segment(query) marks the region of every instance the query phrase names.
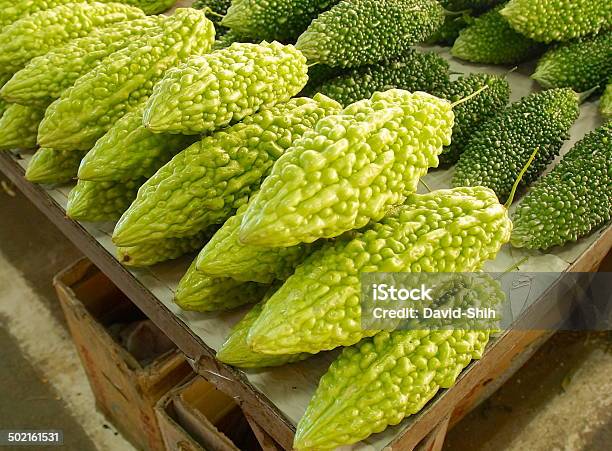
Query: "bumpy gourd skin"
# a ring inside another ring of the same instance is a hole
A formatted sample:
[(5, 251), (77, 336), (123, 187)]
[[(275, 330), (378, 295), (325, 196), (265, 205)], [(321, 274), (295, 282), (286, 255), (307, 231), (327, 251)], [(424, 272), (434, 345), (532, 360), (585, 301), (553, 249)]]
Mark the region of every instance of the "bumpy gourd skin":
[(97, 140), (107, 132), (115, 122), (129, 112), (139, 108), (153, 91), (153, 87), (162, 77), (166, 70), (186, 60), (190, 56), (208, 52), (214, 41), (214, 25), (205, 17), (204, 12), (189, 8), (179, 9), (161, 24), (162, 33), (145, 40), (135, 41), (127, 47), (112, 54), (94, 69), (82, 77), (56, 101), (49, 107), (39, 130), (38, 140), (41, 145), (61, 150), (79, 149), (86, 150), (91, 149)]
[[(0, 119), (8, 107), (10, 105), (1, 98), (0, 99)], [(10, 79), (12, 75), (10, 74), (0, 74), (0, 87), (2, 87)]]
[(535, 72), (532, 76), (539, 84), (546, 88), (558, 88), (569, 87), (578, 92), (583, 92), (601, 84), (612, 72), (612, 31), (603, 33), (595, 37), (581, 38), (571, 42), (561, 44), (548, 51), (539, 61)]
[(73, 40), (63, 46), (57, 48), (44, 55), (34, 58), (7, 83), (0, 91), (0, 95), (11, 102), (27, 105), (38, 105), (47, 106), (60, 96), (63, 92), (74, 84), (80, 77), (93, 69), (112, 53), (125, 47), (131, 42), (153, 29), (158, 33), (162, 31), (158, 26), (161, 22), (163, 16), (155, 16), (121, 23), (95, 30), (87, 36)]
[(172, 7), (178, 0), (121, 0), (121, 2), (135, 6), (143, 10), (147, 14), (157, 14), (162, 13), (166, 11)]
[(361, 68), (351, 70), (346, 73), (325, 82), (314, 91), (322, 93), (346, 106), (363, 99), (369, 99), (376, 91), (383, 91), (393, 88), (404, 89), (411, 92), (417, 91), (432, 92), (443, 85), (449, 83), (449, 67), (448, 62), (433, 52), (423, 53), (414, 50), (410, 50), (403, 55), (391, 61), (379, 63)]
[(216, 358), (220, 361), (239, 368), (259, 368), (279, 366), (290, 363), (296, 362), (310, 357), (310, 354), (304, 353), (293, 355), (267, 355), (254, 352), (247, 344), (247, 337), (249, 329), (259, 316), (263, 308), (266, 299), (253, 306), (251, 310), (234, 326), (231, 333), (216, 354)]
[(148, 130), (142, 123), (142, 108), (126, 115), (114, 124), (111, 128), (95, 145), (87, 154), (81, 163), (78, 173), (79, 179), (94, 181), (112, 181), (129, 180), (142, 177), (149, 178), (175, 155), (195, 141), (194, 137), (181, 135), (155, 134)]
[(314, 353), (340, 346), (349, 346), (377, 332), (362, 329), (360, 297), (361, 289), (359, 274), (366, 272), (468, 272), (478, 270), (486, 260), (494, 258), (499, 250), (510, 238), (512, 224), (505, 209), (491, 190), (482, 187), (435, 191), (428, 194), (410, 196), (404, 205), (354, 238), (328, 243), (309, 257), (268, 301), (262, 313), (249, 332), (248, 342), (255, 351), (270, 354), (292, 354), (300, 352)]
[(140, 18), (145, 16), (140, 9), (118, 3), (103, 4), (99, 3), (73, 3), (75, 4), (62, 5), (52, 9), (38, 12), (15, 22), (2, 30), (0, 34), (0, 70), (5, 73), (15, 72), (21, 69), (29, 61), (33, 58), (42, 55), (72, 39), (85, 36), (90, 33), (93, 29), (114, 23)]
[(407, 331), (383, 332), (355, 346), (345, 349), (322, 378), (316, 392), (298, 426), (294, 443), (294, 449), (332, 449), (339, 446), (357, 442), (392, 425), (398, 424), (404, 418), (421, 410), (440, 388), (448, 388), (452, 386), (460, 373), (472, 360), (481, 358), (489, 338), (489, 331), (455, 330)]
[(54, 149), (46, 148), (41, 148), (36, 151), (29, 163), (25, 174), (25, 178), (32, 183), (47, 184), (59, 184), (68, 182), (76, 178), (79, 165), (86, 151), (58, 151)]
[(444, 11), (436, 0), (343, 0), (330, 10), (321, 14), (298, 39), (296, 46), (311, 62), (323, 63), (333, 67), (356, 67), (367, 65), (394, 58), (406, 52), (411, 45), (426, 41), (444, 22)]
[(600, 104), (599, 108), (602, 115), (607, 118), (612, 118), (612, 77), (608, 82), (607, 86), (600, 100)]
[(170, 238), (162, 240), (153, 241), (130, 247), (117, 247), (117, 258), (124, 266), (139, 267), (144, 267), (151, 266), (164, 261), (176, 259), (186, 254), (199, 250), (210, 238), (214, 232), (207, 230), (191, 237), (179, 238)]
[(513, 185), (534, 151), (538, 149), (536, 157), (522, 179), (521, 186), (527, 186), (534, 182), (558, 154), (565, 140), (569, 138), (569, 130), (579, 114), (578, 97), (571, 89), (564, 88), (550, 90), (530, 95), (511, 105), (483, 125), (473, 136), (459, 160), (453, 179), (453, 186), (486, 186), (494, 190), (501, 200), (505, 200), (510, 193)]
[(469, 100), (457, 106), (453, 109), (455, 116), (455, 123), (453, 129), (451, 145), (446, 147), (440, 157), (440, 162), (444, 164), (453, 164), (457, 161), (473, 135), (485, 122), (493, 117), (503, 109), (509, 101), (510, 89), (508, 82), (502, 77), (479, 73), (475, 73), (468, 76), (463, 76), (432, 93), (453, 102), (457, 102), (467, 97), (483, 87), (488, 85), (488, 88)]
[(516, 32), (505, 20), (499, 12), (503, 5), (490, 11), (475, 19), (472, 24), (460, 32), (459, 36), (455, 41), (450, 53), (457, 58), (476, 63), (497, 64), (514, 64), (522, 62), (537, 56), (543, 49), (542, 45)]
[(0, 151), (5, 150), (10, 150), (15, 148), (28, 149), (36, 148), (36, 138), (38, 127), (46, 110), (35, 107), (24, 106), (16, 104), (9, 104), (0, 120)]
[(371, 221), (379, 221), (391, 206), (402, 203), (407, 195), (416, 191), (419, 180), (431, 167), (438, 167), (438, 157), (444, 146), (450, 144), (454, 116), (450, 103), (425, 93), (412, 93), (401, 90), (390, 90), (383, 93), (375, 93), (372, 98), (355, 103), (344, 109), (341, 114), (322, 119), (313, 130), (307, 133), (285, 154), (275, 164), (270, 175), (263, 183), (260, 191), (246, 211), (240, 231), (240, 241), (246, 244), (273, 247), (287, 247), (302, 243), (310, 243), (320, 238), (336, 237), (347, 231), (363, 227)]
[(265, 285), (249, 282), (242, 282), (229, 278), (214, 278), (196, 270), (194, 261), (179, 283), (175, 295), (175, 303), (183, 310), (202, 312), (208, 312), (231, 309), (244, 305), (261, 301), (269, 287)]
[(511, 0), (501, 12), (504, 17), (516, 31), (535, 40), (547, 43), (554, 41), (564, 41), (582, 36), (596, 34), (600, 31), (612, 28), (612, 9), (609, 0)]
[(112, 221), (117, 220), (135, 198), (139, 187), (144, 183), (144, 179), (139, 179), (122, 182), (94, 182), (79, 180), (76, 185), (69, 193), (66, 213), (68, 217), (75, 220), (91, 222)]
[(505, 0), (440, 0), (440, 2), (444, 8), (450, 11), (462, 11), (466, 10), (481, 11), (489, 9), (503, 2)]
[(113, 239), (119, 245), (131, 245), (152, 239), (171, 237), (190, 236), (211, 225), (225, 221), (236, 209), (245, 204), (264, 178), (268, 175), (275, 161), (300, 137), (323, 117), (341, 110), (339, 103), (318, 94), (314, 99), (297, 98), (264, 110), (227, 129), (219, 131), (197, 143), (177, 155), (157, 172), (142, 188), (136, 201), (121, 219), (114, 232)]
[(234, 0), (231, 5), (221, 23), (223, 25), (242, 35), (263, 40), (294, 41), (320, 13), (328, 9), (340, 0)]
[(197, 259), (196, 266), (199, 271), (214, 276), (226, 276), (237, 280), (270, 283), (276, 280), (285, 280), (292, 274), (296, 266), (302, 262), (316, 247), (312, 245), (300, 245), (289, 247), (265, 248), (267, 247), (243, 245), (239, 240), (239, 232), (246, 205), (238, 210), (236, 215), (228, 219), (225, 223), (202, 250)]
[(609, 122), (589, 134), (574, 147), (551, 172), (542, 179), (521, 201), (513, 217), (515, 228), (510, 242), (517, 247), (526, 247), (532, 249), (544, 249), (578, 240), (610, 220), (612, 213), (612, 123)]
[(468, 27), (473, 20), (469, 13), (467, 12), (459, 16), (448, 16), (446, 17), (443, 25), (433, 34), (429, 37), (426, 43), (444, 46), (452, 46), (462, 30)]
[(201, 57), (195, 57), (178, 67), (168, 71), (161, 82), (156, 85), (152, 96), (146, 106), (143, 121), (145, 126), (155, 132), (162, 132), (188, 134), (198, 134), (213, 131), (239, 121), (263, 108), (287, 101), (302, 90), (308, 80), (306, 59), (291, 45), (285, 46), (277, 42), (263, 44), (235, 43), (229, 47)]

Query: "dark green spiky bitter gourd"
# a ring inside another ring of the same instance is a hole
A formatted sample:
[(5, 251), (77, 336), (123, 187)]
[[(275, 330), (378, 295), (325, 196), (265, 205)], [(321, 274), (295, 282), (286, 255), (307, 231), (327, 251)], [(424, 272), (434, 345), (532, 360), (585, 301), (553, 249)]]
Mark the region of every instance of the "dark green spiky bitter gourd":
[(398, 88), (413, 92), (415, 91), (434, 92), (449, 82), (449, 65), (444, 59), (432, 52), (424, 53), (413, 50), (409, 50), (403, 55), (393, 60), (351, 70), (345, 73), (326, 81), (320, 86), (313, 89), (337, 101), (345, 106), (363, 99), (369, 99), (376, 91), (385, 91), (392, 88)]
[(601, 96), (599, 109), (603, 116), (607, 118), (612, 118), (612, 78), (608, 80), (608, 83), (602, 96)]
[(86, 152), (87, 151), (58, 151), (54, 149), (44, 148), (39, 148), (29, 162), (24, 178), (33, 183), (46, 184), (57, 184), (66, 183), (76, 178), (79, 165)]
[(543, 49), (542, 45), (520, 34), (510, 27), (499, 12), (503, 5), (490, 11), (475, 19), (471, 25), (461, 31), (451, 50), (451, 54), (456, 57), (470, 62), (492, 64), (516, 64), (537, 56)]
[(136, 196), (139, 187), (144, 183), (143, 179), (120, 182), (92, 182), (79, 180), (76, 185), (69, 193), (66, 211), (67, 216), (75, 220), (91, 222), (114, 221), (118, 219), (121, 215), (129, 206)]
[(343, 0), (328, 11), (321, 14), (298, 39), (296, 46), (307, 58), (310, 62), (322, 63), (334, 67), (357, 67), (395, 58), (403, 54), (414, 44), (426, 41), (444, 23), (444, 10), (436, 0)]
[(42, 146), (63, 150), (88, 150), (124, 115), (141, 107), (152, 93), (154, 85), (162, 78), (166, 70), (183, 62), (190, 56), (203, 54), (210, 50), (214, 41), (214, 27), (202, 11), (188, 8), (178, 10), (162, 22), (162, 33), (132, 43), (123, 49), (115, 52), (94, 69), (82, 77), (56, 101), (48, 108), (44, 119), (40, 126), (38, 140)]
[(322, 95), (318, 95), (313, 98), (298, 98), (264, 109), (229, 128), (217, 132), (203, 139), (177, 155), (163, 167), (143, 186), (137, 199), (119, 222), (112, 238), (119, 245), (128, 246), (154, 239), (171, 237), (190, 236), (214, 224), (221, 223), (231, 216), (236, 209), (245, 204), (269, 173), (275, 161), (300, 137), (307, 131), (312, 129), (321, 118), (338, 112), (341, 108), (338, 103)]
[(263, 183), (260, 191), (246, 211), (240, 231), (240, 241), (246, 244), (273, 247), (284, 247), (313, 242), (318, 239), (336, 237), (349, 230), (361, 228), (370, 222), (380, 220), (391, 206), (402, 203), (406, 196), (416, 191), (419, 180), (431, 167), (438, 167), (438, 157), (444, 146), (450, 144), (454, 116), (450, 102), (425, 93), (411, 93), (402, 89), (375, 93), (372, 98), (355, 103), (344, 109), (341, 114), (325, 118), (318, 122), (314, 130), (306, 133), (274, 166), (270, 175)]
[(213, 278), (195, 269), (195, 260), (179, 283), (175, 295), (174, 301), (181, 309), (189, 311), (208, 312), (233, 309), (240, 306), (260, 302), (270, 286), (249, 282), (240, 282), (230, 278)]
[(595, 37), (580, 38), (567, 43), (563, 43), (549, 50), (539, 61), (535, 72), (532, 76), (539, 84), (546, 88), (560, 88), (569, 87), (578, 92), (583, 92), (604, 83), (612, 72), (612, 32), (605, 32)]
[(184, 64), (168, 71), (161, 82), (157, 84), (144, 112), (143, 122), (146, 127), (155, 132), (190, 134), (197, 134), (211, 132), (241, 120), (263, 108), (287, 101), (301, 91), (308, 79), (306, 60), (292, 45), (283, 45), (277, 42), (263, 44), (235, 43), (229, 47), (201, 57), (192, 58)]
[(24, 106), (16, 104), (10, 104), (0, 119), (0, 151), (5, 150), (10, 150), (15, 148), (28, 149), (36, 148), (37, 133), (39, 125), (45, 113), (45, 110), (35, 107)]
[(268, 354), (294, 354), (300, 352), (316, 353), (321, 351), (354, 344), (364, 337), (374, 335), (376, 331), (363, 330), (361, 323), (360, 284), (359, 273), (368, 272), (469, 272), (478, 270), (486, 260), (494, 258), (502, 245), (508, 242), (512, 227), (506, 208), (500, 204), (492, 190), (482, 187), (435, 191), (424, 195), (412, 194), (405, 204), (394, 211), (381, 221), (353, 238), (341, 239), (325, 244), (306, 259), (266, 304), (262, 313), (249, 332), (248, 342), (255, 351)]
[(452, 46), (459, 36), (460, 32), (469, 26), (473, 22), (473, 18), (467, 13), (457, 16), (447, 16), (444, 23), (427, 41), (428, 44), (434, 44), (444, 46)]
[(484, 11), (494, 7), (501, 3), (502, 3), (506, 0), (439, 0), (443, 7), (449, 11), (458, 11), (471, 10), (477, 12)]
[(562, 88), (532, 94), (513, 104), (488, 121), (477, 131), (469, 142), (459, 160), (453, 179), (453, 186), (486, 186), (494, 190), (501, 200), (505, 200), (511, 192), (512, 186), (534, 150), (539, 149), (536, 159), (527, 171), (520, 185), (527, 186), (533, 183), (558, 154), (564, 142), (568, 137), (569, 130), (579, 115), (579, 96), (570, 89)]
[(596, 34), (601, 30), (606, 30), (612, 28), (612, 8), (609, 0), (511, 0), (501, 12), (503, 16), (515, 30), (532, 39), (546, 43), (554, 41), (564, 41), (583, 36)]
[(575, 145), (554, 169), (534, 186), (520, 202), (512, 219), (515, 225), (511, 240), (514, 246), (535, 249), (544, 249), (574, 241), (585, 236), (611, 219), (612, 211), (612, 123), (609, 122), (588, 135)]

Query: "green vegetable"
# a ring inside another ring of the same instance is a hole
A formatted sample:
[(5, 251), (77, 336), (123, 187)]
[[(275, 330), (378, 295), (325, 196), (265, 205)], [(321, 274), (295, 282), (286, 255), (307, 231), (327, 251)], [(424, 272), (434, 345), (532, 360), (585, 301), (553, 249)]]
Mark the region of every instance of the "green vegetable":
[(144, 181), (143, 179), (120, 182), (94, 182), (79, 180), (76, 185), (69, 193), (66, 211), (67, 216), (75, 220), (91, 222), (110, 221), (116, 221), (129, 206), (136, 196), (138, 189)]
[(488, 120), (492, 118), (506, 106), (509, 100), (510, 90), (508, 82), (502, 77), (479, 73), (463, 76), (434, 92), (435, 95), (453, 102), (457, 102), (473, 94), (484, 86), (488, 86), (488, 88), (469, 100), (454, 108), (455, 117), (451, 145), (446, 147), (440, 157), (440, 162), (444, 164), (454, 164), (459, 158), (475, 132)]
[(350, 239), (341, 239), (325, 245), (309, 257), (268, 301), (262, 313), (249, 332), (248, 342), (254, 351), (269, 354), (294, 354), (300, 352), (314, 353), (340, 346), (349, 346), (377, 332), (362, 329), (360, 300), (361, 286), (359, 275), (366, 272), (470, 272), (478, 270), (486, 260), (494, 258), (502, 245), (509, 240), (512, 227), (507, 211), (499, 202), (492, 190), (482, 187), (435, 191), (424, 195), (412, 194), (405, 204), (365, 231)]
[(131, 42), (141, 37), (146, 33), (160, 33), (161, 16), (154, 16), (116, 24), (100, 29), (95, 30), (85, 37), (73, 40), (68, 43), (30, 61), (25, 68), (16, 73), (13, 77), (0, 91), (0, 95), (9, 101), (26, 105), (30, 104), (47, 106), (53, 101), (58, 98), (82, 76), (96, 67), (109, 55), (125, 47)]
[(489, 331), (455, 330), (408, 330), (404, 331), (383, 332), (352, 347), (345, 349), (322, 378), (316, 392), (298, 426), (294, 443), (295, 450), (315, 449), (319, 450), (332, 449), (338, 446), (357, 442), (392, 425), (400, 423), (402, 419), (421, 410), (440, 388), (451, 388), (461, 371), (473, 360), (481, 358), (489, 339)]
[(319, 87), (325, 82), (346, 72), (344, 69), (331, 67), (323, 64), (317, 64), (315, 65), (311, 65), (308, 69), (308, 82), (299, 95), (311, 97), (317, 92)]
[(115, 123), (107, 133), (100, 139), (96, 143), (92, 150), (88, 152), (82, 162), (78, 173), (79, 179), (94, 181), (113, 181), (128, 180), (142, 177), (149, 178), (176, 154), (194, 142), (195, 138), (182, 135), (154, 134), (142, 125), (142, 108), (141, 108), (126, 115)]
[(443, 46), (452, 46), (458, 37), (461, 31), (467, 27), (473, 22), (473, 19), (467, 12), (458, 16), (451, 16), (453, 15), (446, 16), (444, 23), (427, 41), (427, 43), (440, 45)]
[(220, 36), (218, 35), (217, 39), (213, 46), (213, 50), (219, 50), (224, 49), (229, 47), (233, 44), (242, 42), (243, 43), (256, 43), (255, 41), (249, 38), (246, 38), (232, 31), (228, 31), (228, 32)]
[(183, 310), (206, 312), (231, 309), (242, 305), (259, 302), (268, 290), (268, 286), (250, 282), (244, 283), (228, 278), (214, 278), (195, 270), (195, 260), (179, 283), (175, 296), (175, 303)]
[(577, 92), (584, 92), (604, 82), (612, 72), (612, 32), (605, 32), (597, 36), (582, 38), (556, 46), (547, 52), (540, 60), (535, 72), (532, 76), (539, 84), (546, 88), (557, 88), (570, 87)]
[(114, 53), (89, 73), (82, 77), (56, 101), (48, 109), (39, 131), (39, 143), (43, 146), (62, 150), (91, 149), (97, 140), (107, 132), (115, 122), (127, 113), (141, 107), (153, 90), (153, 86), (161, 79), (166, 70), (182, 62), (191, 55), (205, 53), (210, 49), (214, 40), (214, 27), (201, 11), (189, 8), (179, 9), (161, 25), (162, 33), (152, 37), (135, 41), (127, 47)]
[[(0, 119), (8, 107), (10, 105), (1, 98), (0, 99)], [(11, 78), (11, 74), (0, 74), (0, 87), (2, 87)]]
[(212, 231), (205, 231), (191, 237), (181, 238), (171, 238), (162, 240), (152, 241), (134, 246), (130, 247), (117, 247), (117, 259), (126, 266), (141, 267), (151, 266), (164, 261), (175, 259), (184, 255), (201, 249), (211, 236)]
[(284, 248), (269, 248), (245, 245), (240, 242), (238, 236), (246, 205), (239, 209), (237, 214), (229, 219), (225, 223), (206, 245), (198, 257), (196, 264), (197, 269), (202, 272), (217, 277), (224, 276), (243, 281), (252, 281), (262, 283), (270, 283), (276, 280), (285, 280), (292, 274), (296, 266), (302, 262), (315, 248), (309, 245), (300, 245)]
[(407, 195), (416, 191), (419, 180), (431, 167), (438, 167), (438, 156), (450, 141), (454, 117), (450, 103), (425, 93), (411, 93), (402, 89), (375, 93), (371, 99), (358, 102), (344, 109), (341, 114), (325, 118), (318, 122), (314, 130), (307, 133), (275, 164), (270, 175), (263, 183), (260, 191), (245, 213), (240, 232), (240, 241), (246, 244), (273, 247), (285, 247), (338, 236), (346, 231), (363, 227), (382, 218), (390, 207), (402, 203)]
[(68, 182), (76, 178), (79, 165), (86, 151), (59, 151), (47, 148), (41, 148), (36, 151), (29, 163), (24, 177), (30, 182), (42, 184), (59, 184)]
[(104, 4), (100, 3), (74, 3), (58, 6), (52, 9), (35, 13), (19, 20), (4, 28), (0, 34), (0, 70), (5, 73), (17, 72), (30, 60), (66, 43), (72, 39), (85, 36), (98, 27), (102, 27), (110, 24), (139, 18), (144, 15), (140, 9), (117, 3)]
[[(166, 11), (172, 7), (178, 0), (120, 0), (120, 2), (132, 5), (137, 7), (143, 10), (147, 14), (157, 14), (162, 13)], [(103, 0), (108, 1), (110, 0)]]
[(307, 68), (305, 58), (291, 45), (285, 46), (277, 42), (263, 44), (235, 43), (229, 47), (202, 57), (191, 58), (187, 63), (168, 71), (162, 81), (155, 86), (154, 92), (146, 107), (143, 120), (146, 127), (155, 132), (194, 134), (213, 131), (239, 121), (265, 107), (289, 100), (303, 88), (307, 81)]
[(444, 11), (436, 0), (343, 0), (330, 10), (321, 14), (298, 39), (296, 46), (306, 57), (309, 61), (326, 64), (333, 67), (357, 67), (395, 58), (403, 54), (414, 44), (422, 42), (432, 35), (444, 22)]
[(361, 68), (353, 69), (325, 82), (314, 90), (332, 98), (345, 106), (363, 99), (368, 99), (376, 92), (396, 88), (404, 89), (412, 92), (417, 91), (432, 92), (444, 85), (449, 83), (449, 67), (448, 62), (433, 52), (425, 53), (409, 50), (403, 56), (388, 62), (383, 62)]
[(457, 165), (453, 180), (453, 186), (486, 186), (494, 190), (501, 200), (507, 198), (516, 179), (535, 149), (539, 149), (537, 156), (525, 174), (521, 184), (527, 186), (537, 179), (547, 166), (558, 154), (565, 140), (569, 137), (568, 133), (570, 128), (579, 115), (578, 97), (572, 90), (564, 88), (550, 90), (530, 95), (511, 105), (486, 123), (477, 131), (469, 142)]
[(535, 40), (547, 43), (554, 41), (563, 41), (587, 35), (596, 34), (600, 31), (612, 28), (612, 9), (609, 0), (511, 0), (501, 12), (504, 17), (516, 31)]
[(602, 115), (608, 118), (612, 118), (612, 78), (610, 78), (607, 86), (603, 95), (600, 100), (600, 111)]
[(294, 41), (320, 13), (328, 9), (340, 0), (234, 0), (223, 19), (221, 24), (242, 35), (261, 40)]
[(514, 64), (522, 62), (538, 55), (543, 49), (542, 45), (524, 36), (512, 29), (499, 12), (503, 5), (490, 11), (475, 19), (471, 25), (461, 31), (451, 50), (451, 54), (457, 58), (476, 63), (499, 64)]
[(481, 11), (489, 9), (501, 3), (506, 0), (439, 0), (443, 7), (449, 11), (461, 11), (468, 10)]
[(220, 22), (221, 19), (217, 16), (225, 16), (229, 7), (232, 3), (232, 0), (197, 0), (193, 3), (192, 7), (196, 9), (205, 9), (207, 8), (215, 14), (209, 14), (211, 21), (216, 24)]
[(15, 148), (28, 149), (32, 149), (36, 147), (36, 142), (38, 126), (44, 115), (45, 110), (33, 107), (24, 106), (16, 104), (9, 104), (0, 120), (0, 151), (5, 150), (10, 150)]
[(612, 121), (589, 134), (574, 147), (549, 174), (544, 177), (521, 201), (513, 217), (515, 228), (512, 235), (511, 243), (517, 247), (526, 247), (532, 249), (545, 249), (580, 239), (612, 218)]
[(176, 156), (156, 173), (142, 188), (136, 201), (118, 223), (113, 236), (115, 243), (124, 246), (134, 245), (148, 240), (192, 235), (214, 224), (223, 222), (231, 216), (237, 208), (246, 203), (270, 171), (274, 163), (295, 140), (314, 127), (321, 118), (339, 111), (341, 106), (337, 102), (320, 95), (313, 98), (295, 98), (285, 103), (264, 109), (232, 127), (217, 132), (190, 147)]
[(249, 312), (235, 325), (226, 341), (218, 351), (216, 356), (218, 360), (227, 364), (241, 368), (258, 368), (278, 366), (306, 359), (311, 355), (306, 353), (294, 355), (268, 355), (257, 353), (250, 349), (247, 343), (247, 338), (248, 332), (251, 326), (258, 318), (264, 306), (265, 300), (253, 306)]

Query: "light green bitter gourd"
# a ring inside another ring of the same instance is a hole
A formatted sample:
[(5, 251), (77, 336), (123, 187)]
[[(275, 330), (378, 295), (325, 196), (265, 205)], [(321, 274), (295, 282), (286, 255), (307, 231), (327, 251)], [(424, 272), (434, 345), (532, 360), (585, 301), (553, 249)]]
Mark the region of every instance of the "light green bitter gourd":
[[(0, 88), (6, 84), (10, 79), (12, 75), (10, 74), (0, 74)], [(0, 119), (8, 107), (9, 105), (4, 99), (0, 98)]]
[(45, 110), (35, 107), (24, 106), (16, 104), (10, 104), (0, 119), (0, 151), (5, 150), (10, 150), (15, 148), (26, 149), (32, 149), (36, 147), (36, 140), (38, 127), (45, 113)]
[(77, 177), (77, 173), (81, 160), (87, 151), (58, 151), (54, 149), (44, 148), (39, 148), (28, 163), (25, 178), (32, 183), (47, 184), (57, 184), (66, 183)]
[(360, 296), (361, 292), (360, 273), (371, 272), (470, 272), (480, 269), (484, 262), (495, 257), (501, 246), (509, 241), (512, 225), (505, 207), (501, 205), (493, 191), (483, 187), (433, 191), (424, 195), (412, 194), (406, 202), (383, 219), (355, 237), (326, 244), (307, 258), (266, 304), (262, 313), (250, 330), (248, 340), (254, 351), (269, 354), (293, 354), (301, 352), (313, 353), (354, 344), (365, 337), (374, 335), (376, 331), (362, 329)]
[(16, 73), (10, 81), (0, 90), (0, 95), (11, 102), (27, 105), (41, 105), (46, 106), (61, 96), (64, 91), (72, 86), (79, 78), (99, 65), (106, 57), (123, 48), (146, 33), (161, 32), (159, 26), (162, 22), (164, 16), (153, 16), (116, 24), (96, 30), (85, 37), (73, 40), (66, 44), (31, 60), (23, 69)]
[(200, 57), (195, 57), (178, 67), (168, 71), (161, 82), (156, 85), (154, 91), (145, 108), (143, 122), (146, 127), (155, 132), (194, 134), (211, 132), (241, 120), (263, 108), (287, 101), (301, 91), (308, 79), (306, 60), (292, 45), (283, 45), (277, 42), (259, 44), (235, 43), (229, 47)]
[(143, 17), (143, 13), (140, 9), (120, 3), (110, 3), (106, 4), (95, 2), (93, 3), (76, 3), (58, 6), (52, 9), (38, 12), (17, 21), (2, 30), (0, 34), (0, 70), (4, 73), (13, 73), (24, 67), (32, 58), (43, 55), (51, 50), (64, 44), (73, 39), (85, 36), (96, 28)]
[(355, 103), (344, 109), (341, 114), (325, 118), (318, 122), (314, 130), (306, 133), (274, 166), (270, 175), (263, 183), (260, 191), (245, 213), (240, 232), (240, 241), (246, 244), (273, 247), (287, 247), (302, 243), (310, 243), (320, 238), (331, 238), (380, 220), (391, 206), (401, 204), (408, 195), (416, 191), (419, 180), (432, 167), (438, 167), (438, 156), (444, 147), (450, 144), (454, 118), (451, 103), (428, 94), (394, 89), (375, 93), (372, 98)]
[(269, 173), (275, 161), (300, 137), (307, 131), (312, 129), (321, 118), (341, 110), (339, 103), (318, 94), (314, 99), (306, 98), (295, 98), (247, 117), (240, 123), (205, 138), (177, 155), (157, 172), (142, 188), (135, 202), (120, 220), (113, 235), (115, 243), (122, 246), (130, 246), (153, 239), (172, 237), (190, 236), (214, 224), (221, 223), (230, 217), (236, 209), (245, 204)]
[(209, 51), (214, 41), (214, 27), (202, 11), (189, 8), (179, 9), (161, 24), (162, 33), (144, 40), (136, 41), (108, 57), (94, 69), (81, 78), (49, 107), (39, 130), (38, 140), (41, 146), (64, 150), (88, 150), (124, 115), (139, 108), (146, 101), (153, 90), (154, 85), (163, 77), (164, 72), (186, 60), (189, 56), (202, 54)]
[(175, 155), (187, 147), (195, 141), (195, 137), (182, 135), (154, 134), (142, 124), (142, 108), (127, 114), (115, 123), (107, 133), (97, 141), (95, 145), (87, 154), (81, 163), (78, 173), (79, 179), (94, 181), (114, 181), (127, 180), (144, 177), (149, 178)]
[(129, 206), (136, 196), (138, 189), (144, 181), (143, 179), (120, 182), (92, 182), (79, 180), (76, 185), (69, 193), (66, 213), (68, 217), (75, 220), (91, 222), (114, 221), (118, 219), (121, 215)]

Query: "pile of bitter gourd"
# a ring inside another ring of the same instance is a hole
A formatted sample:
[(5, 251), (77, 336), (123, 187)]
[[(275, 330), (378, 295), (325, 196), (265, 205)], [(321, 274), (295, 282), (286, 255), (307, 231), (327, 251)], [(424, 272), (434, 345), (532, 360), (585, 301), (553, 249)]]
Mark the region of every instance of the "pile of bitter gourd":
[[(579, 102), (612, 79), (611, 16), (607, 0), (267, 0), (201, 0), (168, 16), (158, 14), (176, 3), (171, 0), (66, 0), (15, 2), (0, 0), (0, 149), (37, 149), (28, 165), (26, 179), (44, 184), (76, 183), (68, 198), (67, 215), (81, 221), (117, 221), (113, 236), (119, 261), (129, 266), (146, 266), (200, 251), (176, 289), (175, 302), (185, 310), (208, 312), (253, 304), (218, 352), (219, 360), (244, 369), (285, 365), (337, 347), (346, 347), (324, 377), (296, 432), (296, 449), (327, 449), (359, 441), (419, 411), (440, 388), (449, 388), (469, 361), (482, 357), (490, 330), (378, 331), (361, 328), (360, 274), (367, 272), (408, 272), (457, 273), (478, 271), (507, 244), (543, 250), (582, 238), (611, 219), (612, 133), (609, 122), (584, 138), (540, 181), (540, 176), (558, 155), (579, 112)], [(438, 54), (413, 48), (423, 42), (451, 43), (454, 56), (483, 64), (516, 64), (544, 53), (532, 78), (548, 89), (509, 105), (510, 89), (506, 78), (482, 73), (456, 75)], [(503, 299), (497, 282), (483, 275), (446, 294), (456, 305), (473, 296), (485, 297), (492, 306)], [(456, 165), (452, 188), (417, 194), (422, 176), (441, 165)], [(524, 187), (534, 184), (510, 218), (508, 210), (518, 182)], [(610, 116), (612, 89), (609, 85), (601, 98), (601, 112)]]

